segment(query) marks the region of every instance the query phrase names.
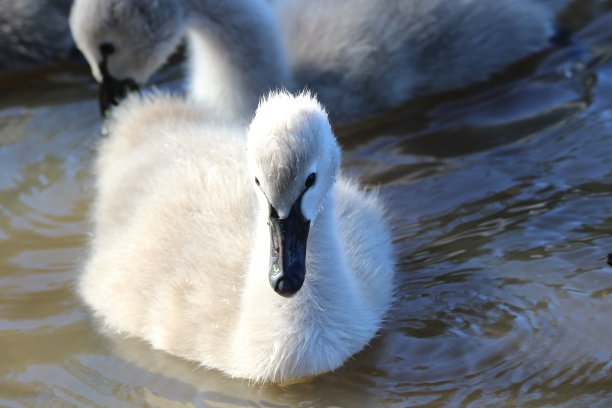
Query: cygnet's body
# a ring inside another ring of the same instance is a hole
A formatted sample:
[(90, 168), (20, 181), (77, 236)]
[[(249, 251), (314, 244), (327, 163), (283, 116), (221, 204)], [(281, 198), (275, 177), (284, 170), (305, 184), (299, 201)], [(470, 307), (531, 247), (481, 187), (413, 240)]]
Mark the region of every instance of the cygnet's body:
[(72, 0), (0, 0), (0, 71), (22, 69), (68, 57), (74, 48), (68, 24), (68, 15)]
[[(90, 256), (79, 284), (80, 295), (110, 330), (144, 339), (157, 348), (222, 371), (231, 376), (260, 381), (282, 381), (316, 374), (338, 368), (347, 358), (364, 347), (376, 333), (392, 301), (394, 258), (383, 208), (375, 193), (362, 191), (356, 183), (339, 174), (340, 152), (322, 108), (308, 94), (294, 97), (284, 93), (270, 96), (259, 108), (245, 139), (245, 127), (223, 124), (195, 102), (162, 95), (141, 99), (133, 96), (114, 111), (107, 138), (101, 143), (96, 167), (97, 193), (93, 211), (95, 227)], [(308, 236), (303, 247), (291, 235), (294, 227)], [(304, 250), (303, 266), (299, 261), (300, 248)], [(305, 278), (299, 271), (305, 266)]]
[[(104, 58), (98, 49), (101, 43), (112, 42), (117, 53), (109, 58), (109, 74), (120, 80), (129, 78), (143, 85), (176, 47), (180, 38), (187, 35), (190, 41), (190, 93), (196, 98), (207, 101), (223, 101), (223, 96), (243, 97), (253, 106), (251, 95), (234, 95), (231, 90), (233, 83), (247, 81), (269, 83), (271, 78), (288, 89), (300, 89), (306, 86), (317, 94), (335, 122), (347, 122), (400, 104), (417, 95), (456, 88), (484, 79), (507, 65), (547, 46), (552, 35), (554, 16), (569, 0), (352, 0), (283, 0), (266, 2), (262, 0), (145, 0), (109, 0), (76, 0), (71, 17), (71, 28), (77, 44), (88, 59), (98, 80), (103, 79), (98, 67)], [(279, 72), (259, 63), (269, 61), (273, 67), (279, 60), (287, 64), (287, 71)], [(124, 2), (120, 7), (113, 4), (119, 1)]]

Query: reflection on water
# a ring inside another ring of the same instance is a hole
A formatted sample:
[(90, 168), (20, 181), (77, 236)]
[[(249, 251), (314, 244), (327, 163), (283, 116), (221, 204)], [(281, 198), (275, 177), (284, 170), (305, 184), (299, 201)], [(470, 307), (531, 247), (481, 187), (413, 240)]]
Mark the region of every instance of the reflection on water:
[[(612, 31), (608, 19), (590, 25), (572, 45), (529, 62), (533, 68), (522, 76), (510, 71), (507, 76), (468, 90), (419, 100), (384, 117), (338, 130), (347, 168), (370, 184), (379, 185), (394, 214), (394, 237), (400, 253), (399, 299), (386, 328), (372, 344), (337, 371), (298, 384), (253, 386), (152, 350), (138, 341), (101, 335), (73, 291), (80, 262), (86, 254), (91, 181), (90, 166), (100, 128), (95, 92), (85, 68), (71, 66), (20, 77), (0, 77), (0, 385), (0, 405), (56, 406), (232, 406), (299, 407), (322, 406), (368, 407), (443, 406), (606, 406), (612, 399), (612, 325), (608, 322), (612, 305), (612, 270), (604, 261), (612, 245)], [(168, 70), (161, 82), (175, 81), (178, 72)]]

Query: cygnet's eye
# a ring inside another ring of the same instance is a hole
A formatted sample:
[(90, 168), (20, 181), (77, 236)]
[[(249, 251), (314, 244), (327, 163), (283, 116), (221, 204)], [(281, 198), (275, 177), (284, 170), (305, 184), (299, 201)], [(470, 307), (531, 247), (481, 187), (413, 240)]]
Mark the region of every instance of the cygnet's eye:
[(115, 52), (115, 47), (112, 43), (106, 42), (99, 44), (99, 48), (101, 53), (103, 57), (107, 57)]
[(307, 178), (305, 182), (305, 186), (307, 189), (312, 187), (315, 184), (316, 180), (316, 175), (315, 173), (311, 173)]
[(257, 177), (255, 177), (255, 184), (258, 186), (260, 186), (260, 183)]

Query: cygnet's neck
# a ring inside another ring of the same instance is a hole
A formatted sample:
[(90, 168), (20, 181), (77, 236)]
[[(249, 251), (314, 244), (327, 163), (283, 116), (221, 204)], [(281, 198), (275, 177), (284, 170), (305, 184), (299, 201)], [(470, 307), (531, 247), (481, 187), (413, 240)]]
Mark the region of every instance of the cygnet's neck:
[[(374, 317), (360, 293), (358, 285), (348, 265), (340, 238), (334, 198), (330, 192), (325, 205), (312, 224), (307, 243), (306, 278), (303, 286), (293, 298), (285, 298), (275, 293), (268, 282), (270, 239), (270, 232), (266, 222), (268, 216), (267, 207), (261, 209), (257, 217), (253, 253), (244, 283), (239, 324), (236, 328), (234, 348), (238, 350), (249, 350), (249, 363), (257, 365), (264, 378), (279, 380), (310, 375), (336, 368), (350, 355), (358, 351), (373, 334)], [(236, 370), (248, 373), (248, 366), (237, 361)]]
[(184, 0), (187, 4), (190, 63), (190, 93), (197, 100), (204, 102), (232, 120), (248, 121), (252, 118), (261, 96), (282, 86), (291, 87), (291, 75), (279, 25), (271, 7), (263, 0)]
[(343, 297), (354, 298), (354, 281), (349, 278), (350, 272), (345, 253), (340, 237), (335, 197), (332, 190), (326, 198), (325, 204), (320, 211), (311, 227), (307, 243), (307, 275), (304, 286), (304, 293), (310, 298), (317, 298), (317, 306), (335, 306), (338, 301), (351, 302)]

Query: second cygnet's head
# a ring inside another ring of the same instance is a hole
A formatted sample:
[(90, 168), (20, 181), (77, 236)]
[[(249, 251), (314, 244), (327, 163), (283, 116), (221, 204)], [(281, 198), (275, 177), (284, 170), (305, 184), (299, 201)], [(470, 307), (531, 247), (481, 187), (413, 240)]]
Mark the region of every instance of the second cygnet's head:
[(323, 207), (339, 170), (341, 154), (325, 111), (312, 95), (305, 93), (295, 96), (285, 92), (271, 93), (261, 101), (249, 130), (247, 147), (249, 166), (252, 182), (262, 203), (269, 213), (268, 224), (270, 228), (270, 283), (275, 291), (284, 296), (291, 296), (298, 292), (304, 281), (306, 272), (305, 257), (309, 230)]
[(146, 83), (152, 74), (159, 69), (177, 47), (185, 32), (183, 11), (178, 0), (75, 0), (70, 14), (70, 28), (76, 44), (86, 58), (97, 81), (102, 83), (101, 100), (103, 110), (110, 104), (116, 104), (128, 91)]

